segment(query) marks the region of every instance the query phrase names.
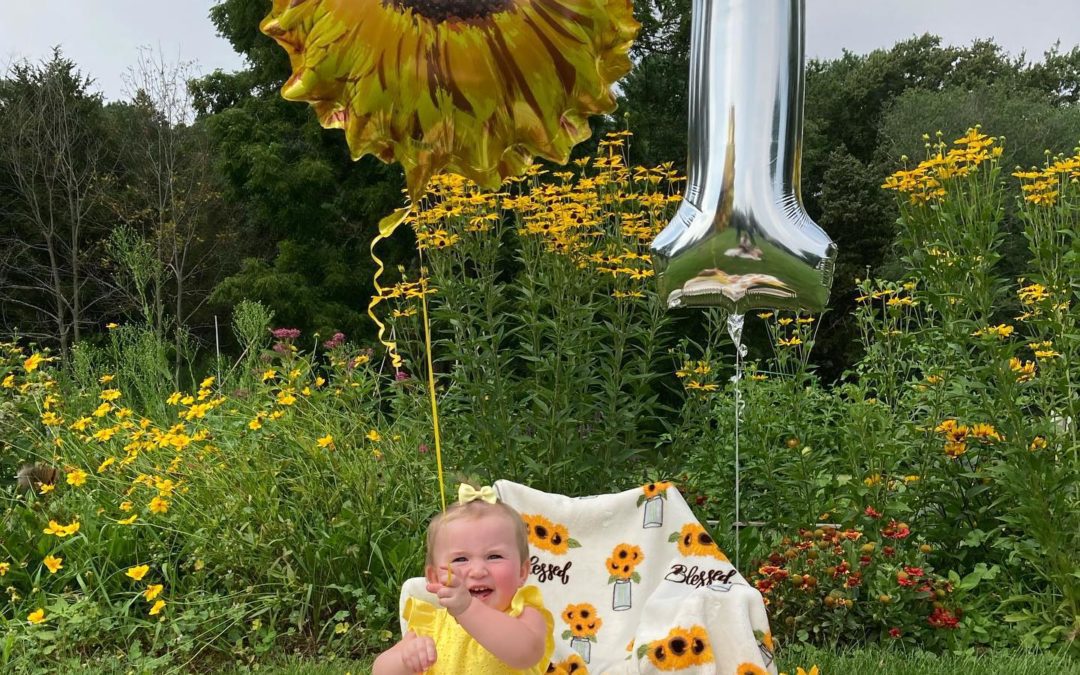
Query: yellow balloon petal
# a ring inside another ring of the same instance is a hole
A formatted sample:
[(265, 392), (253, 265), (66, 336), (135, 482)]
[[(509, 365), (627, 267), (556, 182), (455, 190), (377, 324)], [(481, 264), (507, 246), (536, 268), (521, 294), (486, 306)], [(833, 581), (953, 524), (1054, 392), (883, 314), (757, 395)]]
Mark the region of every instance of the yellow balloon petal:
[(403, 164), (412, 200), (420, 199), (431, 176), (444, 171), (461, 174), (483, 186), (494, 187), (509, 176), (519, 175), (533, 155), (565, 163), (573, 146), (589, 136), (588, 115), (611, 112), (616, 104), (610, 86), (630, 69), (628, 50), (640, 26), (633, 18), (631, 0), (476, 0), (451, 3), (428, 0), (276, 0), (260, 28), (287, 50), (293, 73), (281, 91), (286, 99), (310, 102), (324, 127), (344, 129), (354, 159), (367, 154)]

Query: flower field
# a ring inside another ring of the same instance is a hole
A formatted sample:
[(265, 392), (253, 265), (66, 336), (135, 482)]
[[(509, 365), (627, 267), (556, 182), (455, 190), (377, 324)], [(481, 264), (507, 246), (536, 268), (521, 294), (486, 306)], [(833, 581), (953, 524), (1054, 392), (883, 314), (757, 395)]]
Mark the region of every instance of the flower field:
[[(168, 348), (138, 317), (75, 349), (68, 364), (17, 338), (0, 346), (0, 464), (6, 477), (0, 538), (4, 670), (47, 671), (62, 659), (122, 659), (136, 669), (249, 666), (283, 653), (358, 658), (383, 648), (396, 630), (397, 589), (422, 568), (423, 528), (440, 506), (424, 357), (423, 302), (428, 302), (445, 461), (450, 471), (487, 483), (504, 477), (550, 491), (579, 496), (671, 479), (713, 529), (712, 536), (766, 597), (782, 663), (785, 646), (866, 646), (962, 653), (1020, 647), (1076, 654), (1080, 618), (1079, 330), (1076, 303), (1080, 285), (1080, 156), (1048, 157), (1045, 167), (1005, 173), (997, 162), (1002, 142), (975, 129), (954, 142), (928, 140), (926, 159), (884, 180), (899, 198), (898, 278), (860, 280), (856, 307), (863, 356), (839, 382), (821, 382), (809, 360), (821, 317), (764, 312), (747, 320), (752, 352), (745, 372), (734, 373), (734, 350), (718, 312), (667, 314), (650, 289), (649, 243), (677, 206), (682, 178), (670, 169), (626, 166), (626, 131), (603, 140), (599, 154), (550, 175), (539, 169), (491, 194), (456, 178), (438, 178), (412, 220), (424, 270), (400, 270), (380, 304), (405, 363), (394, 370), (380, 349), (275, 325), (271, 313), (255, 302), (236, 307), (232, 326), (243, 353), (197, 361), (176, 379)], [(1010, 232), (1027, 242), (1026, 267), (1015, 276), (1000, 265)], [(736, 438), (740, 453), (742, 527), (736, 544), (733, 485)]]

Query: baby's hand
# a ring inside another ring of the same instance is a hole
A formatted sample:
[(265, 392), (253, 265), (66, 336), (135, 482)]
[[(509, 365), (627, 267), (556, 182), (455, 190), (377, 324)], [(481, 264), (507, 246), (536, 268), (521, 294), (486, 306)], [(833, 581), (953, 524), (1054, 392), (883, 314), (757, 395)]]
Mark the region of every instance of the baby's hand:
[(455, 575), (451, 578), (446, 567), (439, 567), (438, 576), (440, 583), (427, 583), (427, 590), (437, 596), (440, 605), (448, 610), (452, 616), (457, 617), (468, 609), (472, 601), (472, 597), (464, 583)]
[(421, 673), (429, 669), (435, 664), (437, 657), (435, 644), (432, 638), (425, 636), (416, 636), (415, 638), (402, 644), (401, 661), (410, 673)]

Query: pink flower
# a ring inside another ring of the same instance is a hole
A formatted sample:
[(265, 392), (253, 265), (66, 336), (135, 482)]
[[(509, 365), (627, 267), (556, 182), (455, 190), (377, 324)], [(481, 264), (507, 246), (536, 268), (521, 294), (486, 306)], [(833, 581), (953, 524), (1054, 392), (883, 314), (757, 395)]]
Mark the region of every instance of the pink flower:
[(429, 452), (429, 448), (426, 443), (420, 443), (418, 449), (419, 453), (422, 454), (426, 454)]
[(395, 374), (395, 381), (400, 382), (406, 380), (410, 377), (408, 373), (402, 370), (398, 370)]
[(866, 516), (876, 519), (881, 517), (881, 513), (877, 512), (872, 506), (867, 506), (864, 512)]
[(280, 328), (272, 330), (273, 337), (278, 340), (293, 340), (299, 338), (301, 332), (299, 329), (289, 328)]
[(329, 350), (335, 349), (343, 343), (346, 337), (344, 333), (340, 332), (336, 332), (331, 338), (323, 343), (325, 348)]
[(897, 627), (892, 627), (888, 632), (891, 638), (897, 639), (901, 637), (902, 633), (901, 629)]
[(291, 351), (287, 344), (279, 341), (274, 344), (272, 350), (280, 354), (287, 354), (291, 352)]

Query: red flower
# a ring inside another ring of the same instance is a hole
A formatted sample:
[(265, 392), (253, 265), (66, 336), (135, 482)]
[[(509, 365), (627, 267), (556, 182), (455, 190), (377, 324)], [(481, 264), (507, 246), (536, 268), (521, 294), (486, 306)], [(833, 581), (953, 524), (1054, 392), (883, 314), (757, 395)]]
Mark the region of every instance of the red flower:
[(775, 583), (770, 579), (759, 579), (755, 584), (756, 588), (762, 593), (769, 593), (772, 589)]
[(915, 586), (917, 582), (909, 576), (907, 572), (902, 571), (898, 571), (896, 576), (897, 582), (900, 586), (906, 587), (910, 587)]
[(861, 556), (859, 560), (860, 566), (867, 566), (871, 564), (872, 560), (870, 556)]
[(910, 575), (914, 577), (920, 577), (924, 576), (924, 572), (922, 568), (909, 566), (905, 565), (904, 570)]
[(898, 540), (906, 538), (911, 534), (910, 529), (907, 524), (902, 522), (900, 523), (894, 520), (890, 520), (889, 525), (881, 529), (881, 532), (884, 537)]
[(845, 584), (848, 588), (853, 588), (858, 587), (861, 583), (861, 572), (854, 572), (846, 579)]
[(876, 519), (881, 517), (881, 513), (877, 512), (872, 506), (867, 506), (864, 512), (866, 516)]
[(959, 619), (951, 612), (942, 607), (937, 607), (928, 618), (928, 622), (932, 627), (940, 629), (954, 629), (958, 626)]
[(889, 630), (889, 634), (891, 638), (897, 639), (901, 637), (902, 631), (898, 627), (894, 627)]
[(891, 546), (884, 546), (882, 550), (884, 557), (893, 557), (895, 554), (895, 548)]

